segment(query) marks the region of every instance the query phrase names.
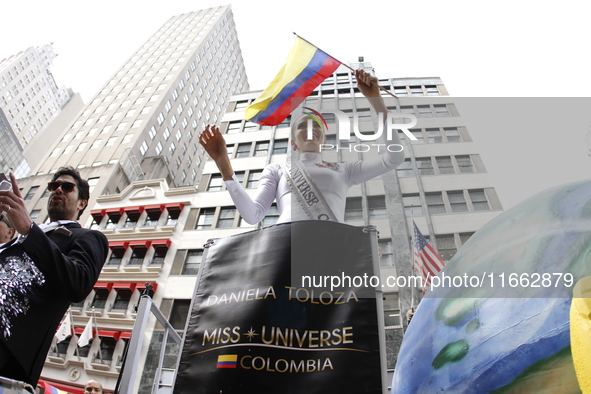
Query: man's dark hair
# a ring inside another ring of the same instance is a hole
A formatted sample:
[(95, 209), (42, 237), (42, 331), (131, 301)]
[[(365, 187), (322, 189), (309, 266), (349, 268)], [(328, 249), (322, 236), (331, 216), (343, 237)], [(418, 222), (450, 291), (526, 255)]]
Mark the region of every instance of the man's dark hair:
[(78, 212), (78, 220), (88, 205), (88, 202), (90, 198), (90, 188), (88, 182), (81, 177), (79, 172), (74, 168), (70, 166), (65, 166), (59, 168), (53, 176), (52, 181), (54, 181), (61, 176), (69, 175), (75, 180), (78, 190), (78, 200), (86, 200), (87, 202), (86, 206)]

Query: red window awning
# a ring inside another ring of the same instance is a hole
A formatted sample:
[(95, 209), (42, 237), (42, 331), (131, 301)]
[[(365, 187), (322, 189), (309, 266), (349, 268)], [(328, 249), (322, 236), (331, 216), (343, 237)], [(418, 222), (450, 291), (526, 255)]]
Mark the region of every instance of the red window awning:
[(148, 212), (158, 211), (161, 212), (164, 210), (164, 204), (160, 204), (158, 205), (149, 205), (144, 207), (144, 209)]
[(120, 338), (123, 339), (130, 339), (132, 333), (130, 332), (121, 332)]
[(165, 208), (169, 211), (173, 210), (180, 211), (184, 208), (184, 204), (180, 202), (178, 203), (173, 203), (165, 204)]
[(108, 208), (110, 209), (105, 209), (105, 213), (110, 216), (113, 215), (122, 215), (124, 211), (123, 212), (123, 208)]
[(127, 289), (133, 291), (136, 287), (137, 283), (113, 283), (112, 286), (113, 289)]
[[(82, 334), (84, 330), (84, 328), (74, 328), (74, 333), (78, 335)], [(96, 332), (93, 327), (93, 335), (95, 331)]]
[(106, 215), (110, 218), (112, 222), (117, 223), (123, 214), (123, 208), (111, 208), (105, 210)]
[(117, 331), (110, 331), (102, 330), (98, 330), (98, 336), (103, 337), (107, 337), (112, 338), (116, 340), (118, 340), (121, 334), (121, 332)]
[(127, 241), (113, 241), (109, 242), (109, 248), (112, 249), (120, 248), (127, 249), (128, 245), (129, 247), (129, 242)]
[(91, 210), (91, 215), (97, 223), (100, 223), (106, 214), (106, 210), (104, 209), (99, 209), (95, 210)]
[(138, 240), (134, 241), (130, 241), (129, 243), (129, 247), (134, 248), (140, 247), (141, 248), (149, 248), (151, 241), (145, 240)]
[(132, 213), (133, 214), (140, 214), (143, 212), (144, 208), (143, 206), (134, 206), (132, 207), (127, 207), (123, 208), (124, 212), (128, 214)]
[(155, 248), (160, 247), (166, 247), (167, 249), (170, 248), (171, 243), (170, 239), (158, 239), (160, 240), (155, 240), (151, 241), (151, 245)]
[(112, 289), (113, 285), (113, 283), (100, 282), (96, 282), (93, 288), (96, 289), (106, 289), (110, 291)]

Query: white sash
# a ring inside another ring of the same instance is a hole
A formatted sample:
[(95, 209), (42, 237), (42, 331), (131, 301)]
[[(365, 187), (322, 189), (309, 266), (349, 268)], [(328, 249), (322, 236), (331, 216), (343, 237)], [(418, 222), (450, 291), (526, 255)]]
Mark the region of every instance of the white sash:
[(309, 218), (313, 220), (328, 220), (338, 222), (336, 217), (326, 202), (324, 197), (311, 178), (302, 162), (298, 160), (283, 164), (282, 168), (292, 192), (296, 197), (298, 201)]

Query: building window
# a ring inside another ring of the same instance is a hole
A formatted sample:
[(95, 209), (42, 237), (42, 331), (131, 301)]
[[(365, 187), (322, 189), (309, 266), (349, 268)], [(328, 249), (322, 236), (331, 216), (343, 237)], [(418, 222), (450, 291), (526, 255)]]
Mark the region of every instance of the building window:
[(243, 100), (245, 101), (240, 101), (236, 102), (235, 107), (235, 111), (245, 110), (248, 106), (248, 100)]
[(439, 128), (427, 128), (425, 131), (427, 136), (428, 142), (431, 143), (441, 143), (442, 141), (442, 137)]
[(418, 117), (422, 117), (424, 118), (431, 117), (433, 116), (429, 105), (418, 105), (417, 107), (418, 113)]
[(434, 171), (432, 162), (431, 158), (418, 158), (416, 160), (416, 164), (420, 175), (434, 175)]
[(417, 139), (415, 140), (410, 140), (411, 143), (416, 144), (421, 144), (425, 142), (423, 138), (422, 130), (420, 129), (410, 129), (411, 134)]
[(239, 143), (236, 149), (236, 158), (249, 157), (250, 155), (251, 147), (251, 143)]
[(108, 289), (102, 288), (97, 288), (99, 289), (95, 289), (95, 294), (92, 302), (90, 305), (90, 309), (95, 308), (93, 309), (97, 311), (101, 311), (105, 308), (106, 302), (110, 292)]
[(445, 135), (448, 142), (462, 142), (461, 137), (459, 132), (457, 128), (456, 127), (453, 127), (449, 128), (443, 128), (443, 132)]
[(135, 228), (139, 219), (141, 212), (138, 210), (134, 211), (131, 211), (127, 212), (127, 216), (126, 220), (124, 224), (124, 228)]
[(216, 228), (230, 228), (234, 226), (234, 221), (236, 210), (236, 208), (232, 208), (226, 207), (225, 208), (221, 208), (220, 213), (217, 224)]
[(246, 188), (254, 188), (258, 187), (259, 180), (262, 173), (262, 171), (250, 171), (248, 177)]
[(266, 214), (262, 221), (262, 225), (264, 226), (268, 226), (276, 224), (279, 218), (279, 211), (276, 204), (272, 204)]
[(117, 228), (118, 223), (121, 217), (121, 214), (117, 212), (115, 213), (116, 212), (112, 213), (108, 213), (108, 219), (106, 225), (106, 229), (111, 230)]
[(418, 193), (414, 193), (416, 194), (411, 194), (403, 195), (403, 202), (405, 210), (405, 216), (408, 217), (419, 216), (423, 216), (423, 212), (420, 197)]
[(147, 252), (147, 248), (144, 246), (136, 246), (132, 247), (133, 251), (129, 261), (128, 264), (130, 266), (141, 266), (143, 263), (143, 261)]
[(142, 156), (144, 156), (148, 150), (148, 145), (146, 141), (143, 141), (140, 147), (140, 152)]
[(434, 193), (426, 193), (425, 195), (426, 203), (429, 214), (435, 214), (446, 213), (444, 201), (441, 192), (436, 192)]
[(168, 205), (166, 208), (168, 213), (167, 218), (165, 224), (167, 226), (173, 226), (177, 224), (181, 213), (183, 208), (182, 204), (171, 204), (173, 205)]
[(152, 266), (162, 266), (163, 264), (168, 251), (168, 247), (166, 246), (156, 246), (155, 249), (154, 254), (152, 260), (150, 264)]
[(241, 131), (242, 126), (242, 122), (240, 121), (231, 121), (233, 122), (229, 122), (228, 125), (227, 134), (238, 133)]
[(399, 303), (397, 297), (393, 295), (386, 295), (384, 301), (385, 324), (386, 328), (398, 328), (402, 327), (401, 320)]
[(169, 321), (175, 330), (183, 331), (185, 328), (187, 319), (189, 314), (189, 310), (191, 301), (190, 299), (184, 300), (175, 299), (172, 306)]
[(460, 156), (455, 156), (456, 161), (458, 165), (461, 174), (462, 173), (471, 173), (475, 172), (471, 159), (469, 155), (464, 155)]
[(199, 216), (197, 222), (196, 229), (208, 229), (212, 228), (212, 226), (215, 214), (215, 208), (204, 208), (200, 210)]
[(202, 261), (203, 254), (203, 250), (194, 249), (196, 250), (188, 250), (184, 263), (182, 271), (182, 275), (198, 275), (200, 265)]
[(352, 221), (363, 220), (363, 212), (362, 208), (361, 197), (346, 198), (345, 217), (345, 222)]
[(478, 189), (474, 190), (468, 190), (472, 204), (475, 211), (481, 211), (490, 210), (490, 208), (484, 189)]
[(422, 88), (422, 86), (418, 85), (420, 86), (409, 86), (410, 91), (413, 96), (423, 96), (424, 94)]
[(391, 240), (381, 239), (378, 243), (380, 263), (380, 267), (394, 267), (394, 260)]
[(436, 157), (436, 160), (440, 175), (441, 174), (452, 174), (455, 172), (452, 161), (451, 156), (442, 156), (440, 157)]
[(373, 219), (387, 219), (387, 212), (385, 200), (385, 196), (371, 196), (367, 198), (368, 202), (368, 207), (370, 220)]
[(440, 117), (449, 117), (450, 115), (449, 110), (448, 110), (446, 105), (444, 104), (437, 104), (439, 105), (434, 105), (435, 116)]
[(30, 214), (30, 219), (33, 221), (37, 219), (41, 211), (40, 209), (34, 209), (36, 210), (32, 210)]
[(32, 199), (39, 188), (39, 186), (32, 186), (29, 190), (24, 198), (24, 200), (30, 200)]
[(410, 159), (407, 158), (407, 159), (398, 166), (397, 171), (397, 176), (400, 177), (413, 177), (413, 171)]
[(269, 142), (257, 142), (255, 145), (255, 149), (254, 156), (267, 156), (269, 147)]
[(143, 227), (156, 227), (159, 221), (162, 212), (161, 211), (159, 206), (155, 206), (153, 207), (146, 207), (147, 216), (145, 221), (143, 225)]
[(464, 212), (468, 212), (467, 204), (464, 195), (464, 191), (447, 191), (447, 195), (450, 203), (451, 210), (453, 213)]
[(56, 344), (56, 350), (57, 356), (64, 358), (65, 358), (68, 349), (72, 338), (74, 338), (71, 336), (60, 342)]
[(436, 85), (425, 85), (425, 88), (427, 92), (427, 95), (431, 96), (435, 96), (440, 95), (440, 94)]
[(119, 266), (125, 253), (126, 249), (123, 247), (113, 247), (109, 258), (106, 263), (107, 266)]
[(111, 309), (112, 310), (119, 311), (123, 311), (127, 310), (132, 295), (132, 291), (129, 289), (119, 289), (118, 288), (116, 297)]
[(454, 234), (450, 235), (436, 235), (437, 250), (439, 255), (441, 256), (444, 261), (448, 261), (454, 256), (457, 251), (457, 247), (456, 247), (454, 239)]
[(114, 338), (106, 337), (101, 337), (100, 344), (100, 351), (96, 353), (93, 357), (91, 361), (93, 363), (98, 363), (106, 365), (110, 365), (112, 361), (113, 357), (114, 350), (116, 345), (116, 341)]
[(212, 174), (209, 184), (207, 188), (207, 191), (221, 191), (224, 183), (223, 178), (221, 174)]

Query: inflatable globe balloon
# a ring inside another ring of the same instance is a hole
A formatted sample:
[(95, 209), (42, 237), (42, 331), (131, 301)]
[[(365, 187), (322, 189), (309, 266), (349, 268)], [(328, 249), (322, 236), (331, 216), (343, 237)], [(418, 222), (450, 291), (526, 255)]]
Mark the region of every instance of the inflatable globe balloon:
[(477, 231), (465, 244), (433, 281), (439, 287), (428, 290), (420, 303), (403, 339), (392, 383), (391, 393), (581, 393), (591, 389), (591, 280), (587, 277), (591, 276), (591, 180), (560, 186), (538, 194), (500, 215)]

